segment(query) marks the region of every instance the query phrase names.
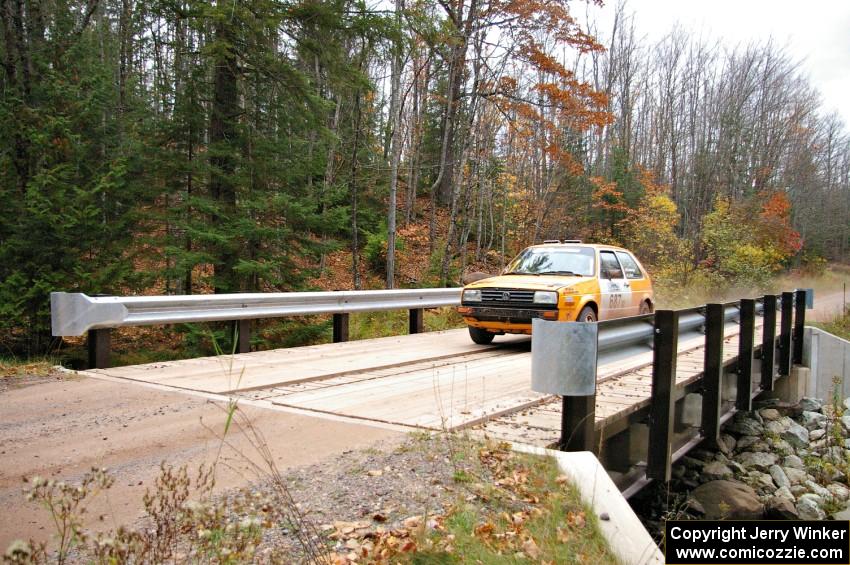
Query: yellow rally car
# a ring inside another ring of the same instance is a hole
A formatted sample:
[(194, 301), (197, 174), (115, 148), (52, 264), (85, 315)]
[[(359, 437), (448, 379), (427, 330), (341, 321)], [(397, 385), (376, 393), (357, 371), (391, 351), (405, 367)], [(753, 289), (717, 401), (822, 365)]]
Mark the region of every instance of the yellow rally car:
[(532, 318), (563, 321), (583, 321), (588, 322), (651, 313), (654, 307), (654, 294), (649, 276), (634, 255), (625, 249), (613, 246), (584, 244), (574, 239), (563, 242), (555, 240), (526, 248), (507, 266), (501, 275), (479, 280), (464, 287), (459, 312), (467, 323), (472, 340), (479, 344), (491, 344), (495, 335), (510, 333), (530, 334)]

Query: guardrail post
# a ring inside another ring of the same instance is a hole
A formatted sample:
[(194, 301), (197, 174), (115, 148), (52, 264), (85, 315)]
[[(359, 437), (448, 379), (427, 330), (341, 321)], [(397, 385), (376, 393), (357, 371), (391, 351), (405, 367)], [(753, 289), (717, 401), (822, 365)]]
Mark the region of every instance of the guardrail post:
[(675, 405), (674, 399), (678, 337), (678, 312), (670, 310), (658, 310), (654, 315), (655, 325), (652, 379), (652, 393), (650, 411), (651, 420), (646, 474), (648, 478), (669, 482), (671, 474), (672, 443)]
[(705, 316), (706, 324), (703, 378), (702, 407), (702, 434), (712, 448), (717, 445), (720, 431), (720, 421), (722, 400), (721, 395), (722, 385), (724, 329), (724, 321), (725, 306), (721, 304), (707, 304)]
[(110, 328), (100, 329), (89, 330), (87, 334), (88, 360), (88, 367), (97, 369), (110, 367), (111, 348), (111, 329)]
[(776, 330), (776, 313), (777, 299), (775, 295), (765, 295), (763, 299), (763, 333), (761, 359), (761, 386), (763, 391), (772, 391), (775, 372)]
[(335, 343), (349, 341), (349, 313), (337, 313), (333, 315), (333, 342)]
[(793, 308), (794, 296), (792, 292), (783, 292), (781, 295), (781, 309), (780, 332), (779, 344), (778, 348), (779, 352), (779, 374), (787, 377), (790, 373), (792, 353), (791, 347)]
[(595, 427), (595, 407), (596, 401), (595, 394), (590, 396), (563, 396), (561, 428), (561, 436), (559, 442), (559, 449), (563, 451), (594, 451)]
[(414, 309), (409, 309), (409, 333), (412, 334), (422, 333), (424, 330), (424, 309), (420, 308)]
[(250, 320), (238, 320), (233, 323), (232, 332), (233, 330), (233, 339), (235, 342), (234, 353), (250, 353), (250, 348), (251, 326)]
[(741, 299), (740, 304), (740, 317), (739, 350), (737, 368), (737, 384), (736, 407), (738, 411), (752, 411), (752, 380), (754, 349), (755, 323), (755, 299)]
[(806, 304), (806, 291), (797, 289), (795, 296), (795, 311), (794, 324), (793, 347), (793, 363), (798, 364), (802, 364), (803, 360), (803, 348)]

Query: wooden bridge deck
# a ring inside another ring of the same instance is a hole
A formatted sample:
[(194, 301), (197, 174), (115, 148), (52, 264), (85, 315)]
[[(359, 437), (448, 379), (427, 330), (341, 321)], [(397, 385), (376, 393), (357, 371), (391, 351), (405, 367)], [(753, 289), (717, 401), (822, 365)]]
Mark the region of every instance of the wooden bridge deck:
[[(466, 330), (446, 331), (277, 350), (94, 370), (83, 373), (148, 383), (172, 388), (245, 399), (256, 405), (339, 416), (380, 423), (435, 430), (474, 428), (493, 437), (542, 445), (552, 444), (559, 437), (561, 408), (560, 399), (531, 391), (530, 338), (522, 336), (497, 337), (497, 346), (479, 346), (470, 342)], [(600, 366), (596, 409), (597, 427), (649, 404), (652, 352), (646, 352)], [(683, 384), (696, 379), (702, 371), (703, 335), (680, 340), (677, 382)], [(725, 359), (737, 356), (737, 324), (726, 324)], [(761, 342), (758, 328), (756, 342)]]

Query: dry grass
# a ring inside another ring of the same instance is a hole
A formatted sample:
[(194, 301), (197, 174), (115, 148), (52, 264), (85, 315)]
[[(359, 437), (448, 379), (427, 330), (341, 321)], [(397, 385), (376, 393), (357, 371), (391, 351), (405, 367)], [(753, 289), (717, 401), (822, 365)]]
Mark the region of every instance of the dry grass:
[(0, 378), (30, 376), (42, 377), (47, 376), (52, 372), (54, 366), (58, 364), (55, 360), (48, 358), (41, 358), (23, 361), (15, 359), (0, 358)]

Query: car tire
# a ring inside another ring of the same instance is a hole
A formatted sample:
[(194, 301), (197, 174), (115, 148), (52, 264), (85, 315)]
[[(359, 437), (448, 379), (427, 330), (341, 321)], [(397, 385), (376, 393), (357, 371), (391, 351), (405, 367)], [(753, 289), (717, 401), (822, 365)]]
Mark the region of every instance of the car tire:
[(495, 336), (495, 334), (479, 328), (468, 326), (469, 333), (471, 338), (474, 343), (482, 345), (486, 345), (491, 344)]
[(639, 313), (639, 315), (644, 315), (651, 314), (653, 310), (652, 306), (651, 305), (648, 301), (643, 301), (640, 306)]
[(595, 310), (590, 306), (585, 306), (580, 312), (577, 321), (582, 322), (597, 322), (597, 316)]

